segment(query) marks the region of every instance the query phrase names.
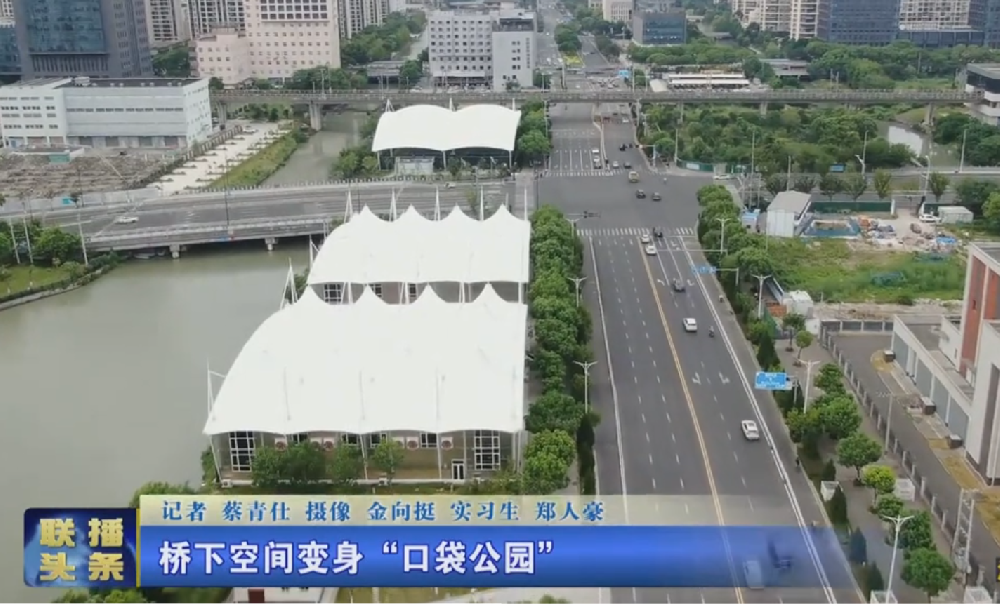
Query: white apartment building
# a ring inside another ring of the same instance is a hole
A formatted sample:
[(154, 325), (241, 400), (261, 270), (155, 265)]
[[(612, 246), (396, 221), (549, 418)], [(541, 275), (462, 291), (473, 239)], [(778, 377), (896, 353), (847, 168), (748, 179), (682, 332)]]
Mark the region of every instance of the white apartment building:
[(7, 147), (75, 145), (102, 148), (166, 148), (183, 149), (208, 138), (212, 132), (212, 118), (207, 80), (168, 78), (94, 79), (80, 77), (38, 79), (0, 87), (0, 136)]
[(296, 71), (320, 66), (341, 67), (337, 0), (245, 0), (245, 29), (249, 45), (249, 60), (252, 77), (280, 81), (293, 75)]
[(755, 7), (749, 11), (748, 22), (757, 22), (763, 30), (777, 32), (791, 32), (791, 16), (793, 0), (764, 0), (757, 3)]
[(611, 22), (620, 22), (631, 23), (634, 6), (632, 0), (603, 0), (602, 7), (602, 16), (604, 20)]
[(0, 18), (7, 19), (13, 19), (14, 15), (13, 0), (0, 0)]
[(492, 90), (504, 90), (513, 83), (522, 88), (532, 87), (534, 83), (534, 72), (537, 66), (536, 22), (534, 13), (520, 11), (499, 11), (493, 25), (492, 40)]
[(449, 10), (432, 12), (428, 17), (427, 28), (429, 32), (428, 61), (431, 76), (437, 80), (450, 81), (465, 85), (492, 83), (492, 48), (493, 16), (488, 10)]
[(733, 12), (739, 15), (741, 24), (745, 27), (752, 23), (760, 24), (761, 30), (788, 33), (791, 39), (808, 39), (816, 37), (819, 18), (820, 0), (735, 0), (733, 4)]
[(191, 22), (191, 36), (195, 38), (199, 36), (212, 33), (213, 29), (219, 25), (243, 28), (246, 16), (245, 11), (244, 0), (188, 0), (190, 4), (189, 10)]
[(235, 27), (217, 27), (213, 33), (199, 37), (194, 46), (195, 65), (199, 78), (218, 78), (226, 87), (234, 87), (255, 77), (250, 61), (251, 55), (249, 40), (246, 33)]
[(380, 25), (387, 14), (392, 10), (389, 0), (337, 0), (337, 5), (341, 39), (349, 39), (371, 25)]
[(970, 27), (970, 0), (901, 0), (899, 12), (899, 24), (901, 29), (926, 30), (955, 30)]
[(148, 37), (151, 48), (160, 48), (173, 45), (191, 39), (191, 18), (188, 0), (146, 0)]

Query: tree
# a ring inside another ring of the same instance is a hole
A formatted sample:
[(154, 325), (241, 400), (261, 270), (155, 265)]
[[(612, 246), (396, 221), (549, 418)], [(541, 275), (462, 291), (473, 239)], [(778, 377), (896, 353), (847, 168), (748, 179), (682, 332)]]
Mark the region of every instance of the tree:
[(842, 526), (848, 523), (848, 509), (846, 496), (842, 489), (838, 486), (834, 492), (829, 503), (829, 512), (832, 523), (836, 526)]
[(571, 435), (564, 431), (556, 430), (533, 434), (525, 450), (524, 458), (544, 453), (549, 453), (561, 460), (568, 468), (576, 458), (576, 445)]
[(527, 493), (535, 495), (548, 495), (569, 485), (568, 466), (550, 450), (542, 450), (531, 456), (524, 456), (524, 466), (522, 474), (524, 489)]
[(947, 190), (950, 184), (950, 179), (942, 173), (934, 171), (928, 175), (928, 188), (935, 198), (935, 202), (939, 202), (941, 198)]
[(870, 465), (863, 470), (862, 475), (862, 483), (867, 487), (872, 489), (874, 493), (873, 502), (877, 504), (878, 498), (882, 495), (893, 493), (896, 486), (896, 476), (893, 470), (887, 466), (877, 465)]
[(992, 230), (1000, 230), (1000, 192), (995, 192), (990, 194), (986, 201), (982, 206), (982, 214), (984, 219)]
[(876, 563), (872, 562), (866, 568), (864, 581), (865, 597), (866, 600), (870, 599), (870, 595), (872, 591), (884, 591), (886, 586), (881, 572)]
[(405, 450), (403, 445), (391, 438), (383, 438), (370, 454), (370, 460), (374, 467), (383, 473), (386, 477), (387, 483), (391, 485), (392, 481), (404, 459), (405, 455)]
[(158, 77), (177, 78), (186, 78), (191, 77), (190, 52), (187, 43), (182, 44), (169, 48), (161, 50), (152, 57), (152, 63), (154, 71)]
[(224, 90), (225, 86), (223, 82), (220, 78), (216, 77), (211, 77), (209, 80), (209, 89), (213, 91)]
[(282, 452), (272, 447), (260, 447), (255, 450), (251, 470), (251, 477), (253, 486), (265, 492), (276, 492), (280, 487), (282, 479)]
[(541, 158), (550, 153), (551, 148), (551, 144), (544, 134), (536, 130), (532, 130), (523, 134), (517, 139), (516, 148), (517, 153), (526, 158), (532, 160)]
[[(785, 351), (793, 351), (793, 340), (796, 334), (805, 328), (805, 317), (796, 313), (787, 313), (782, 319), (782, 329), (788, 336), (788, 343)], [(757, 274), (770, 274), (768, 273), (754, 273)]]
[(938, 595), (946, 589), (950, 583), (955, 571), (952, 562), (934, 549), (928, 547), (909, 551), (900, 576), (905, 583), (925, 593), (929, 599)]
[(833, 440), (838, 440), (856, 432), (860, 426), (862, 419), (858, 407), (850, 397), (842, 396), (820, 407), (823, 425), (827, 436)]
[(821, 476), (821, 480), (826, 481), (836, 481), (837, 477), (837, 473), (836, 466), (833, 459), (827, 459), (823, 467)]
[(789, 182), (787, 176), (783, 174), (777, 173), (767, 177), (765, 181), (765, 188), (772, 196), (776, 196), (781, 192), (785, 192), (788, 188)]
[(814, 447), (823, 432), (822, 420), (818, 407), (812, 406), (806, 412), (796, 407), (789, 412), (786, 418), (786, 424), (789, 430), (789, 435), (792, 441), (796, 443), (801, 444), (805, 447)]
[(352, 485), (364, 472), (364, 461), (359, 447), (343, 444), (334, 450), (328, 462), (328, 471), (331, 481), (335, 484), (342, 486)]
[(841, 179), (843, 192), (847, 193), (855, 201), (863, 195), (867, 189), (868, 183), (864, 175), (857, 172), (849, 172)]
[(816, 182), (814, 178), (808, 175), (799, 175), (794, 178), (792, 185), (793, 190), (803, 193), (811, 193), (816, 186)]
[(854, 529), (851, 533), (848, 548), (848, 557), (851, 562), (857, 565), (862, 565), (866, 564), (868, 559), (867, 552), (867, 544), (866, 539), (863, 533), (860, 529)]
[(187, 484), (180, 485), (163, 482), (148, 482), (135, 491), (130, 500), (129, 507), (136, 509), (140, 507), (141, 496), (148, 495), (193, 495), (198, 492)]
[(829, 173), (822, 176), (819, 183), (819, 188), (822, 195), (825, 196), (832, 201), (833, 197), (839, 193), (843, 192), (844, 188), (843, 183), (841, 178), (834, 174)]
[(402, 82), (408, 85), (418, 82), (423, 76), (423, 66), (419, 60), (408, 60), (403, 63), (400, 69), (399, 77)]
[(299, 487), (318, 482), (326, 478), (327, 459), (322, 448), (317, 443), (308, 440), (290, 444), (285, 451), (280, 452), (281, 464), (280, 477), (294, 487)]
[(876, 170), (873, 176), (872, 185), (879, 199), (882, 200), (889, 198), (891, 196), (893, 188), (892, 183), (892, 173), (886, 170)]
[(882, 445), (864, 433), (856, 431), (840, 440), (837, 445), (837, 461), (842, 466), (856, 469), (857, 479), (861, 479), (863, 468), (878, 461), (882, 454)]
[(795, 342), (798, 349), (796, 360), (798, 364), (801, 360), (801, 355), (804, 349), (810, 346), (813, 342), (813, 334), (804, 329), (796, 333), (795, 338)]
[(462, 161), (455, 156), (448, 158), (446, 167), (449, 172), (453, 178), (457, 178), (462, 170)]
[(525, 423), (527, 430), (534, 434), (538, 434), (549, 431), (558, 430), (572, 435), (576, 433), (584, 412), (582, 405), (567, 394), (557, 391), (550, 391), (541, 395), (529, 408)]
[(838, 366), (831, 363), (827, 363), (822, 366), (817, 376), (814, 380), (814, 385), (819, 388), (828, 393), (840, 392), (844, 390), (843, 383), (843, 375)]
[(895, 518), (901, 515), (905, 507), (904, 502), (896, 496), (892, 494), (888, 494), (881, 497), (878, 502), (873, 508), (873, 512), (877, 515), (883, 518)]
[[(910, 516), (910, 519), (902, 524), (899, 531), (899, 547), (906, 550), (911, 550), (934, 547), (932, 523), (929, 513), (921, 510), (906, 510), (900, 513), (905, 516)], [(891, 543), (895, 538), (895, 526), (894, 524), (888, 538)]]

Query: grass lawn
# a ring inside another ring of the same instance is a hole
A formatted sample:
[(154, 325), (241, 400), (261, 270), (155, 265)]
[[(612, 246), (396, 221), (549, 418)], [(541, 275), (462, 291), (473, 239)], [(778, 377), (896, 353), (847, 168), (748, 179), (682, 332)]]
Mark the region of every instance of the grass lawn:
[[(387, 603), (427, 603), (468, 594), (471, 590), (464, 588), (380, 588), (379, 601)], [(372, 588), (341, 588), (338, 592), (336, 602), (341, 603), (375, 603)]]
[[(913, 125), (922, 123), (926, 114), (925, 108), (914, 108), (901, 113), (896, 116), (897, 121)], [(966, 114), (967, 112), (963, 108), (951, 107), (944, 107), (935, 110), (935, 117), (941, 117), (953, 113), (957, 113)]]
[(779, 282), (785, 290), (806, 290), (816, 301), (837, 302), (910, 303), (919, 298), (953, 300), (962, 299), (965, 276), (965, 259), (957, 254), (935, 259), (928, 255), (884, 250), (860, 244), (854, 250), (845, 240), (792, 239), (782, 240), (770, 239), (769, 254), (772, 258), (792, 258), (795, 262), (778, 263)]
[(920, 78), (896, 83), (896, 89), (912, 90), (916, 89), (949, 90), (953, 89), (955, 85), (953, 78)]
[(577, 53), (573, 52), (564, 52), (561, 53), (567, 67), (580, 67), (584, 65), (583, 61)]
[(60, 268), (42, 267), (34, 267), (26, 265), (17, 265), (7, 268), (9, 276), (6, 280), (0, 281), (0, 293), (5, 295), (27, 291), (31, 286), (38, 287), (64, 280), (69, 277), (69, 272)]

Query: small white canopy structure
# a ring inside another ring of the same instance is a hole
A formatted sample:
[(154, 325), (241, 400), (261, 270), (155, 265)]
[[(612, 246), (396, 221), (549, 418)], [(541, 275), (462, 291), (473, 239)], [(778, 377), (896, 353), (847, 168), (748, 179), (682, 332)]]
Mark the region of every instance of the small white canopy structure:
[(486, 148), (513, 151), (517, 130), (520, 120), (521, 112), (513, 109), (495, 105), (473, 105), (455, 111), (437, 106), (425, 105), (414, 105), (396, 111), (386, 112), (380, 117), (372, 144), (372, 150), (376, 152), (394, 149), (429, 149), (441, 152), (470, 148)]
[(281, 434), (332, 432), (363, 434), (397, 430), (442, 433), (467, 430), (494, 430), (513, 434), (523, 430), (524, 365), (527, 306), (503, 301), (489, 285), (474, 302), (447, 305), (428, 287), (413, 304), (389, 305), (367, 289), (353, 305), (327, 305), (309, 287), (297, 303), (287, 306), (267, 319), (245, 344), (216, 395), (204, 429), (206, 436), (241, 431)]
[(340, 283), (370, 284), (374, 283), (497, 282), (527, 283), (529, 279), (530, 222), (514, 217), (502, 204), (492, 216), (482, 221), (475, 220), (456, 207), (439, 221), (429, 220), (411, 206), (394, 221), (382, 220), (366, 207), (330, 234), (316, 255), (308, 277), (308, 285)]

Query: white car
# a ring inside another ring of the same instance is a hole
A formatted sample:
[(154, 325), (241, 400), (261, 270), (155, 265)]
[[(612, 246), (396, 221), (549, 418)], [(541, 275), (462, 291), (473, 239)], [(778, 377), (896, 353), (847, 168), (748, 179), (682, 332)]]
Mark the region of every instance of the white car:
[(657, 251), (655, 246), (651, 245), (646, 245), (645, 247), (645, 251), (646, 255), (651, 256), (655, 256), (657, 255)]
[(121, 225), (134, 224), (138, 222), (138, 217), (133, 215), (123, 215), (115, 218), (114, 222)]
[(755, 441), (760, 439), (760, 433), (757, 424), (752, 420), (743, 420), (741, 423), (741, 429), (745, 438), (751, 441)]
[(645, 245), (647, 245), (651, 243), (651, 239), (649, 235), (647, 234), (643, 234), (640, 238), (640, 242)]
[(683, 320), (684, 328), (685, 332), (694, 333), (698, 331), (698, 326), (696, 320), (693, 318), (686, 318)]
[(941, 221), (940, 217), (933, 214), (920, 214), (919, 221), (923, 223), (930, 224), (938, 223)]

